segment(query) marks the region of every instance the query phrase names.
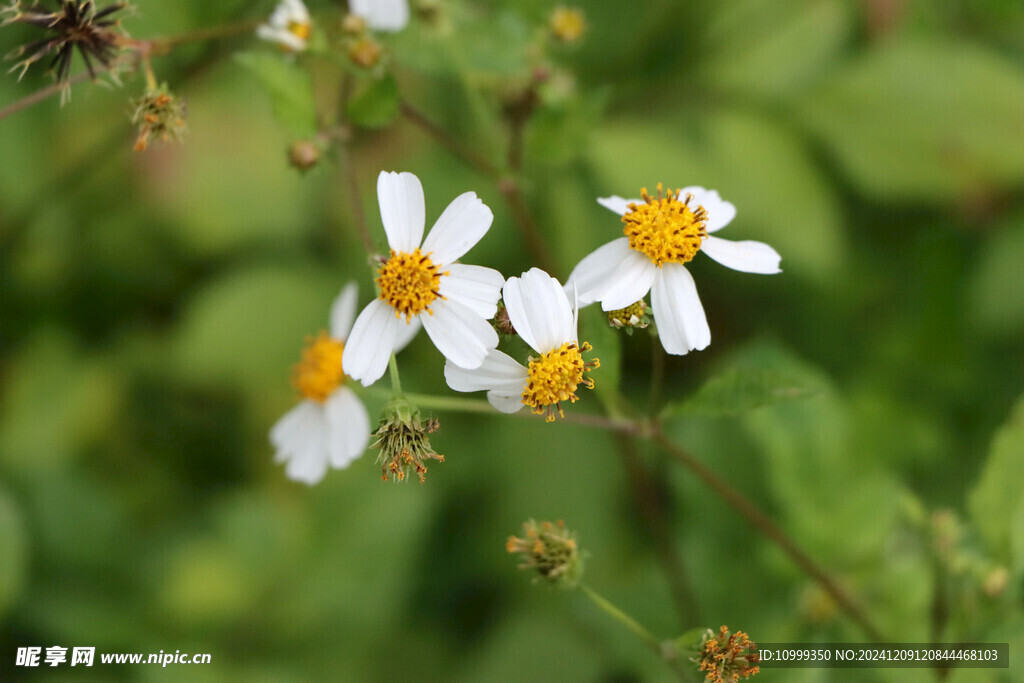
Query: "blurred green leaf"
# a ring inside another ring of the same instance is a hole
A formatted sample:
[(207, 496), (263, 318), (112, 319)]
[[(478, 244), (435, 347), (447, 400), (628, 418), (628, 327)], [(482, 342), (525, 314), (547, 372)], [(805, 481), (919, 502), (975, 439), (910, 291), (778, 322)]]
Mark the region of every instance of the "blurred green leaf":
[(1024, 262), (1024, 213), (1017, 216), (988, 238), (977, 257), (968, 288), (968, 310), (971, 320), (981, 329), (989, 333), (1009, 336), (1019, 335), (1024, 328), (1024, 270), (1021, 266)]
[(910, 199), (951, 203), (964, 196), (1016, 184), (1024, 179), (1024, 142), (1019, 133), (1024, 114), (1024, 69), (980, 47), (950, 37), (890, 41), (861, 56), (798, 102), (798, 113), (824, 141), (862, 192), (885, 200)]
[(763, 406), (778, 402), (794, 400), (816, 395), (821, 392), (821, 388), (807, 382), (807, 378), (790, 375), (773, 369), (752, 367), (743, 362), (736, 366), (729, 367), (709, 380), (690, 398), (667, 407), (662, 417), (688, 414), (707, 415), (736, 415)]
[(22, 516), (14, 500), (4, 490), (0, 489), (0, 618), (2, 618), (21, 595), (28, 568), (28, 544)]
[(608, 102), (609, 90), (603, 89), (579, 95), (539, 108), (530, 120), (526, 132), (526, 157), (534, 161), (553, 164), (566, 164), (584, 153), (588, 147), (591, 136)]
[(772, 0), (733, 0), (711, 3), (706, 17), (702, 17), (702, 29), (698, 34), (703, 43), (697, 75), (709, 89), (734, 91), (740, 95), (756, 94), (777, 96), (790, 93), (825, 72), (829, 68), (852, 31), (855, 17), (851, 5), (840, 0), (792, 0), (783, 4)]
[(601, 366), (591, 373), (594, 380), (595, 391), (605, 406), (618, 395), (621, 379), (621, 343), (619, 335), (623, 333), (608, 325), (606, 316), (599, 306), (590, 306), (579, 312), (579, 339), (590, 343), (593, 347), (593, 351), (585, 356), (589, 359), (595, 357), (600, 359)]
[(352, 123), (367, 128), (379, 128), (388, 125), (399, 115), (399, 92), (397, 83), (394, 77), (390, 74), (380, 79), (370, 81), (348, 101), (346, 112)]
[(994, 436), (987, 460), (979, 480), (968, 496), (968, 508), (990, 550), (1003, 562), (1010, 556), (1011, 524), (1022, 501), (1022, 483), (1024, 479), (1024, 397), (1020, 398), (1007, 419)]
[(294, 136), (303, 137), (314, 134), (317, 129), (316, 111), (312, 85), (312, 79), (308, 71), (282, 56), (267, 52), (241, 52), (234, 55), (235, 61), (251, 72), (262, 85), (270, 98), (275, 116)]
[(245, 391), (250, 398), (261, 398), (264, 394), (289, 396), (289, 368), (299, 359), (305, 338), (327, 328), (330, 303), (342, 287), (339, 279), (307, 267), (291, 269), (272, 267), (254, 267), (230, 273), (201, 290), (187, 307), (171, 352), (172, 365), (183, 375), (194, 382), (232, 385)]

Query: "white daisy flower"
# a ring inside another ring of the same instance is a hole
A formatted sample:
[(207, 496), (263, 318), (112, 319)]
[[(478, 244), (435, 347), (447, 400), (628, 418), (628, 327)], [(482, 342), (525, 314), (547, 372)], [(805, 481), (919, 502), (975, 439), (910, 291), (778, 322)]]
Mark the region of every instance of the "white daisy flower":
[(301, 0), (281, 0), (269, 18), (268, 22), (257, 27), (257, 37), (276, 43), (289, 52), (301, 52), (305, 50), (312, 30), (312, 23), (307, 9)]
[(500, 411), (513, 414), (527, 404), (533, 413), (545, 415), (545, 421), (554, 421), (556, 412), (564, 417), (561, 402), (579, 400), (575, 392), (580, 384), (593, 389), (593, 380), (583, 374), (600, 366), (599, 360), (583, 361), (582, 352), (592, 350), (588, 342), (578, 343), (576, 312), (564, 290), (557, 280), (538, 268), (534, 268), (517, 278), (510, 278), (504, 287), (503, 296), (509, 320), (519, 335), (539, 356), (528, 358), (528, 366), (524, 366), (508, 355), (495, 349), (489, 350), (483, 364), (475, 369), (465, 369), (446, 361), (444, 372), (449, 387), (460, 392), (486, 391), (489, 402)]
[(743, 272), (770, 274), (780, 272), (780, 256), (771, 246), (757, 241), (734, 242), (709, 235), (724, 227), (735, 217), (736, 208), (722, 199), (716, 191), (694, 186), (662, 195), (662, 187), (659, 183), (657, 199), (642, 191), (642, 199), (628, 200), (618, 196), (597, 199), (601, 205), (621, 215), (625, 236), (600, 247), (582, 260), (570, 275), (569, 284), (577, 288), (580, 303), (587, 304), (600, 301), (604, 311), (622, 309), (644, 298), (649, 290), (655, 319), (663, 346), (668, 353), (679, 355), (706, 348), (710, 342), (710, 329), (692, 277), (684, 265), (700, 251), (725, 266)]
[(302, 353), (302, 360), (294, 367), (293, 384), (305, 398), (277, 422), (270, 432), (270, 439), (276, 450), (275, 462), (286, 462), (286, 473), (289, 478), (311, 485), (323, 479), (329, 465), (337, 469), (345, 468), (365, 451), (371, 430), (368, 414), (361, 401), (347, 384), (342, 365), (342, 355), (355, 313), (358, 287), (353, 282), (344, 288), (331, 307), (330, 334), (322, 331)]
[(495, 315), (504, 278), (498, 271), (484, 267), (454, 263), (485, 235), (493, 220), (493, 213), (472, 191), (459, 195), (442, 213), (424, 240), (425, 211), (423, 190), (419, 179), (411, 173), (382, 172), (378, 179), (378, 197), (382, 221), (390, 249), (390, 256), (381, 265), (376, 279), (380, 296), (364, 308), (356, 320), (343, 359), (345, 373), (369, 386), (384, 374), (391, 353), (402, 336), (415, 334), (420, 322), (437, 348), (449, 361), (463, 368), (479, 367), (489, 350), (498, 344), (497, 334), (487, 320)]
[(410, 14), (408, 0), (349, 0), (349, 6), (351, 14), (358, 16), (364, 20), (370, 28), (377, 31), (394, 32), (402, 30), (408, 23)]

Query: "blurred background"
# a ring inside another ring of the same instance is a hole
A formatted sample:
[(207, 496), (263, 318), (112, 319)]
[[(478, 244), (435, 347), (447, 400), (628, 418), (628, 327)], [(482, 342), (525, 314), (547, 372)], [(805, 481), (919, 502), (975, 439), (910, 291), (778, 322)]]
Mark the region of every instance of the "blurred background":
[[(331, 154), (305, 175), (288, 166), (286, 150), (298, 138), (251, 66), (271, 60), (312, 74), (317, 112), (329, 113), (340, 71), (332, 59), (310, 55), (289, 64), (277, 49), (247, 34), (154, 57), (156, 75), (189, 103), (185, 143), (134, 154), (129, 100), (142, 94), (142, 76), (126, 75), (123, 89), (79, 84), (63, 109), (53, 97), (0, 123), (0, 679), (61, 680), (71, 671), (15, 668), (17, 646), (95, 646), (98, 652), (209, 652), (213, 664), (191, 667), (99, 666), (75, 673), (82, 679), (294, 680), (669, 681), (670, 669), (578, 594), (532, 585), (503, 545), (525, 519), (564, 519), (588, 554), (586, 581), (664, 638), (725, 623), (765, 642), (862, 641), (867, 638), (812, 580), (694, 477), (651, 446), (620, 449), (608, 435), (573, 424), (443, 413), (432, 443), (448, 460), (432, 467), (426, 483), (381, 483), (373, 452), (311, 488), (289, 481), (273, 462), (267, 430), (296, 400), (288, 378), (306, 337), (326, 328), (328, 307), (346, 280), (357, 279), (364, 304), (373, 292), (342, 171)], [(563, 280), (579, 259), (619, 234), (620, 223), (594, 199), (657, 185), (714, 187), (739, 210), (723, 237), (767, 241), (783, 255), (781, 276), (745, 275), (698, 257), (691, 265), (715, 340), (706, 351), (670, 359), (664, 372), (672, 438), (757, 503), (859, 600), (889, 639), (906, 642), (1010, 642), (1012, 660), (1024, 651), (1024, 402), (1024, 8), (1018, 0), (729, 0), (581, 2), (587, 30), (571, 45), (545, 38), (553, 3), (413, 0), (413, 20), (402, 33), (378, 36), (401, 98), (495, 165), (503, 165), (514, 108), (529, 91), (533, 108), (524, 129), (522, 190)], [(351, 130), (350, 156), (373, 238), (384, 247), (374, 189), (380, 169), (414, 171), (425, 187), (428, 225), (458, 193), (474, 189), (495, 212), (494, 226), (467, 259), (515, 275), (534, 265), (498, 188), (404, 118), (376, 114)], [(269, 16), (274, 3), (139, 0), (124, 27), (135, 38), (150, 38)], [(621, 391), (639, 407), (646, 401), (653, 360), (648, 334), (611, 335), (589, 308), (582, 316), (606, 372), (621, 361)], [(441, 357), (422, 334), (400, 358), (406, 389), (444, 394)], [(762, 671), (763, 681), (929, 681), (934, 671)], [(51, 83), (39, 70), (0, 78), (0, 108)], [(340, 3), (309, 2), (325, 46), (337, 37)], [(1019, 681), (1013, 671), (958, 670), (948, 681)], [(3, 53), (39, 36), (34, 29), (0, 29)], [(589, 392), (573, 411), (600, 412)]]

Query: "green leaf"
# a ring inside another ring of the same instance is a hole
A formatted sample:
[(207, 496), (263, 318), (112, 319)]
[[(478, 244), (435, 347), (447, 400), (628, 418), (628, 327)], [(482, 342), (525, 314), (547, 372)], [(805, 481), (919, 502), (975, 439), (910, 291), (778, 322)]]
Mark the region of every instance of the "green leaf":
[(1014, 515), (1022, 501), (1021, 486), (1024, 481), (1024, 395), (1018, 401), (1007, 420), (996, 433), (985, 465), (978, 482), (968, 496), (968, 508), (984, 539), (996, 556), (1004, 561), (1010, 554), (1011, 534)]
[(27, 549), (27, 538), (22, 517), (13, 499), (0, 489), (0, 618), (4, 615), (20, 595), (27, 573), (28, 564)]
[(1020, 268), (1024, 260), (1024, 214), (1020, 214), (987, 240), (979, 253), (968, 292), (970, 305), (968, 311), (977, 328), (994, 334), (1012, 336), (1019, 334), (1024, 327), (1024, 269)]
[(809, 397), (821, 393), (823, 389), (804, 377), (771, 368), (759, 367), (742, 356), (707, 381), (694, 395), (682, 402), (671, 405), (663, 412), (663, 417), (694, 414), (714, 416), (727, 415), (737, 415), (762, 406)]
[(738, 0), (711, 4), (708, 17), (702, 19), (701, 35), (704, 43), (697, 75), (710, 89), (734, 91), (743, 94), (786, 95), (815, 78), (828, 68), (844, 44), (854, 25), (854, 15), (849, 4), (838, 0), (792, 0), (783, 4), (772, 0)]
[(235, 55), (235, 60), (250, 71), (263, 86), (271, 100), (275, 117), (293, 134), (299, 137), (311, 136), (317, 129), (316, 113), (311, 74), (295, 63), (280, 56), (264, 52), (243, 52)]
[(379, 128), (388, 125), (399, 115), (399, 93), (396, 80), (390, 74), (381, 79), (371, 81), (355, 94), (348, 104), (346, 110), (347, 116), (352, 123), (367, 128)]
[(1024, 145), (1019, 134), (1024, 114), (1024, 72), (1017, 66), (977, 46), (947, 38), (931, 40), (917, 39), (886, 43), (859, 58), (802, 100), (798, 114), (833, 152), (853, 182), (865, 193), (887, 200), (912, 199), (951, 202), (964, 195), (1015, 185), (1024, 179)]

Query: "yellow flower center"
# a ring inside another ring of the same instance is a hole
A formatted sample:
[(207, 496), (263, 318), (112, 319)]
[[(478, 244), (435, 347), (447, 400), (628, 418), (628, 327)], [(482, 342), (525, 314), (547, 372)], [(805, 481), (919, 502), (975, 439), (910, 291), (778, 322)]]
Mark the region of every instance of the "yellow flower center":
[(687, 194), (681, 201), (678, 197), (678, 191), (674, 192), (670, 189), (667, 195), (662, 196), (662, 184), (657, 185), (658, 195), (656, 199), (648, 195), (646, 188), (642, 189), (643, 204), (629, 203), (629, 212), (623, 215), (624, 233), (629, 239), (630, 248), (643, 253), (659, 268), (665, 263), (685, 263), (691, 260), (699, 250), (703, 239), (707, 236), (706, 225), (708, 218), (706, 210), (700, 205), (691, 206), (693, 195)]
[(328, 336), (327, 332), (322, 332), (303, 350), (301, 359), (294, 367), (292, 380), (295, 387), (308, 399), (323, 403), (346, 379), (342, 366), (343, 343)]
[(379, 297), (394, 308), (396, 317), (404, 315), (407, 323), (415, 316), (425, 311), (432, 314), (429, 307), (439, 297), (443, 299), (439, 292), (440, 278), (449, 274), (447, 271), (441, 272), (438, 265), (433, 263), (428, 254), (423, 255), (418, 247), (411, 253), (391, 251), (389, 259), (380, 267), (376, 281), (380, 289)]
[(291, 33), (301, 40), (306, 41), (308, 40), (311, 34), (311, 24), (306, 22), (289, 21), (287, 27), (287, 31)]
[(522, 393), (522, 403), (529, 406), (534, 414), (545, 414), (545, 421), (550, 422), (555, 420), (555, 410), (559, 416), (564, 417), (560, 402), (567, 400), (574, 403), (579, 397), (574, 393), (580, 383), (589, 388), (593, 388), (593, 380), (583, 374), (600, 366), (598, 358), (588, 362), (583, 361), (581, 351), (589, 351), (592, 347), (586, 342), (579, 346), (574, 342), (566, 342), (559, 347), (543, 354), (538, 359), (531, 358), (529, 363), (528, 378)]

